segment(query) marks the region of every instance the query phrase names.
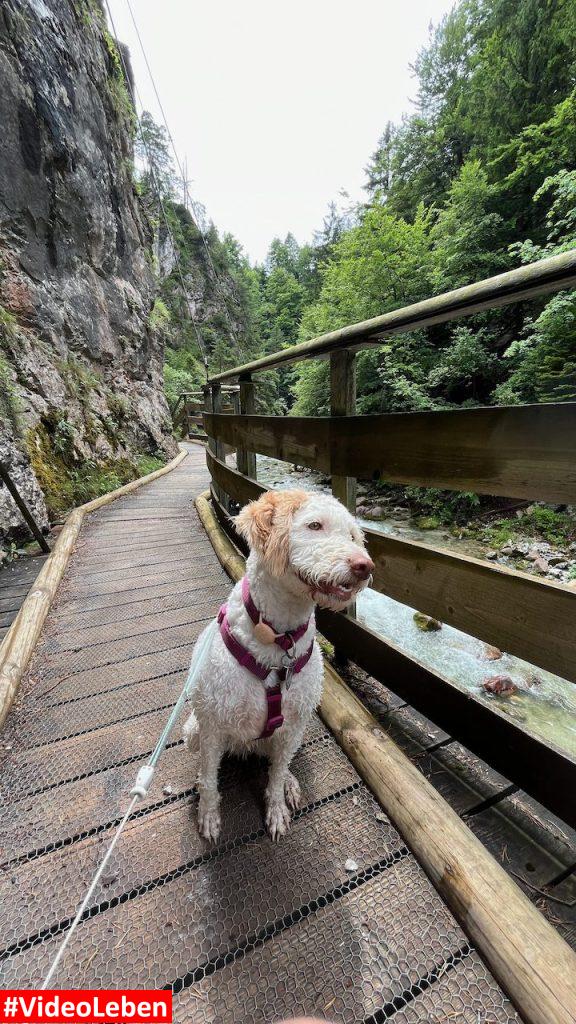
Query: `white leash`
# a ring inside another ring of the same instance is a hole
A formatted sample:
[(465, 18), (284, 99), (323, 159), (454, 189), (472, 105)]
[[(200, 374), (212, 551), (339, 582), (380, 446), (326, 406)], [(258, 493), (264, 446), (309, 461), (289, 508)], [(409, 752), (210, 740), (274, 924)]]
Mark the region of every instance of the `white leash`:
[(146, 796), (152, 781), (156, 766), (166, 745), (169, 735), (196, 678), (218, 624), (215, 619), (206, 630), (201, 640), (194, 649), (186, 681), (157, 742), (149, 761), (139, 769), (134, 785), (130, 791), (131, 801), (117, 828), (113, 837), (57, 953), (41, 986), (41, 991), (48, 988), (76, 929), (90, 903), (93, 894), (122, 833), (133, 812), (137, 802)]

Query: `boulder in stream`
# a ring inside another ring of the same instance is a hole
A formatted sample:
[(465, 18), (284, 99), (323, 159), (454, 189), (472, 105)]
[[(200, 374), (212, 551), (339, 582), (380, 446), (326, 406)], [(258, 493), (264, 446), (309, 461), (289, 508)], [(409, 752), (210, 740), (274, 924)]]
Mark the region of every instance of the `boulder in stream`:
[(413, 619), (417, 627), (424, 632), (431, 632), (440, 630), (442, 628), (442, 624), (440, 621), (433, 617), (421, 612), (414, 612)]
[(502, 651), (498, 648), (492, 645), (486, 644), (484, 648), (483, 656), (484, 660), (493, 661), (498, 660), (503, 657)]
[(509, 675), (503, 674), (490, 677), (482, 682), (482, 687), (486, 693), (502, 696), (508, 696), (516, 692), (517, 688), (515, 683)]

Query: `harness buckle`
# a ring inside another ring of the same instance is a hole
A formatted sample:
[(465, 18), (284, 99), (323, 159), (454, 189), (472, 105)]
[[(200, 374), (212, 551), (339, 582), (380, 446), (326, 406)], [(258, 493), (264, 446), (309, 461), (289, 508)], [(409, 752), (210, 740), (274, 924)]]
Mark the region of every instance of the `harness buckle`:
[(296, 644), (292, 634), (287, 633), (291, 643), (291, 648), (283, 653), (281, 657), (281, 665), (284, 672), (284, 680), (286, 691), (290, 686), (293, 674), (296, 657)]

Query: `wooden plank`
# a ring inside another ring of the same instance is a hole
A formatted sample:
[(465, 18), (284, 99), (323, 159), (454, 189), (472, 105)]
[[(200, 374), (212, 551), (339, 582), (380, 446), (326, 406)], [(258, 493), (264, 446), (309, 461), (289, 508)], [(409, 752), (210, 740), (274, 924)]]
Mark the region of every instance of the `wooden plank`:
[(576, 761), (567, 755), (547, 746), (544, 742), (524, 731), (519, 724), (455, 687), (450, 681), (431, 671), (424, 665), (408, 656), (393, 644), (354, 620), (319, 608), (317, 613), (318, 629), (366, 671), (381, 681), (409, 703), (490, 764), (512, 782), (520, 786), (573, 827), (576, 827), (576, 808), (573, 795), (576, 790)]
[(135, 650), (139, 651), (137, 656), (152, 655), (186, 645), (190, 640), (198, 636), (205, 623), (215, 616), (218, 610), (218, 601), (208, 604), (189, 611), (191, 621), (178, 626), (169, 626), (147, 631), (138, 637), (137, 641), (130, 636), (112, 640), (107, 644), (103, 636), (102, 642), (86, 649), (76, 648), (75, 652), (70, 651), (50, 656), (47, 667), (43, 672), (43, 677), (47, 680), (61, 679), (64, 681), (95, 670), (108, 668), (110, 672), (115, 673), (119, 681), (123, 674), (125, 663), (133, 659)]
[(485, 1024), (511, 1024), (519, 1019), (508, 1000), (502, 1000), (500, 994), (495, 988), (493, 980), (477, 953), (472, 952), (450, 969), (439, 972), (439, 977), (428, 987), (422, 986), (422, 990), (392, 1017), (394, 1024)]
[(571, 286), (576, 280), (576, 248), (568, 252), (554, 256), (449, 292), (438, 295), (410, 306), (401, 308), (363, 322), (353, 324), (260, 358), (244, 365), (226, 370), (210, 378), (210, 384), (235, 379), (244, 375), (264, 371), (304, 359), (325, 356), (337, 349), (381, 343), (382, 338), (455, 319), (486, 309), (495, 308)]
[[(356, 376), (355, 353), (349, 350), (342, 350), (330, 354), (330, 405), (332, 417), (352, 417), (356, 410)], [(356, 512), (356, 496), (357, 492), (356, 475), (338, 475), (333, 470), (331, 480), (332, 493), (354, 516)], [(333, 456), (330, 462), (334, 463)]]
[(418, 542), (405, 540), (368, 530), (366, 534), (368, 550), (375, 563), (373, 587), (404, 604), (435, 617), (459, 629), (571, 681), (576, 682), (576, 592), (562, 584), (542, 580), (534, 576), (466, 556), (439, 550)]
[(485, 494), (566, 502), (576, 502), (576, 403), (364, 416), (331, 417), (206, 416), (207, 433), (229, 444), (327, 473), (355, 477), (382, 478), (386, 481), (477, 492)]
[(56, 741), (82, 733), (94, 736), (95, 730), (121, 721), (129, 716), (147, 712), (173, 704), (178, 697), (186, 677), (186, 668), (156, 678), (151, 686), (150, 680), (139, 681), (102, 694), (84, 697), (67, 704), (32, 710), (29, 704), (25, 716), (17, 705), (13, 712), (14, 722), (10, 721), (10, 735), (15, 736), (19, 750), (42, 744), (53, 744), (52, 750), (57, 754)]
[(229, 590), (228, 581), (216, 579), (210, 579), (166, 595), (153, 598), (143, 598), (130, 604), (119, 605), (115, 603), (100, 609), (85, 610), (79, 623), (78, 616), (72, 617), (70, 608), (67, 603), (58, 606), (44, 633), (44, 641), (47, 650), (51, 652), (77, 646), (77, 642), (73, 634), (82, 629), (83, 643), (94, 642), (98, 639), (98, 631), (105, 625), (114, 623), (119, 626), (124, 622), (128, 632), (128, 623), (136, 624), (144, 617), (200, 604), (213, 598), (223, 601)]
[(501, 408), (486, 408), (350, 417), (345, 423), (333, 421), (331, 425), (331, 458), (333, 473), (354, 472), (358, 476), (398, 483), (443, 488), (516, 498), (537, 499), (552, 502), (576, 502), (576, 402), (563, 404), (535, 405)]
[(134, 645), (139, 644), (139, 638), (177, 626), (191, 625), (216, 615), (222, 602), (222, 590), (219, 594), (208, 593), (200, 603), (193, 601), (181, 603), (176, 608), (163, 610), (153, 609), (149, 614), (141, 616), (133, 620), (111, 620), (93, 627), (81, 628), (75, 632), (64, 634), (59, 633), (54, 641), (49, 646), (51, 665), (64, 668), (74, 664), (77, 660), (74, 655), (81, 654), (77, 662), (84, 667), (82, 656), (99, 648), (108, 647), (117, 641), (130, 640)]
[[(131, 617), (131, 612), (129, 606), (142, 602), (150, 602), (195, 590), (198, 579), (206, 576), (202, 571), (202, 567), (195, 571), (189, 579), (185, 574), (180, 578), (139, 590), (131, 589), (121, 592), (116, 592), (114, 600), (114, 607), (110, 605), (107, 594), (74, 597), (71, 593), (67, 594), (65, 604), (61, 601), (58, 606), (58, 615), (63, 614), (69, 617), (77, 617), (101, 611), (113, 607), (117, 609), (124, 607), (123, 617)], [(225, 573), (216, 568), (212, 580), (227, 582)], [(78, 623), (82, 624), (85, 620), (81, 618)]]
[[(152, 751), (172, 708), (163, 708), (138, 715), (70, 738), (47, 743), (21, 752), (12, 751), (6, 766), (9, 770), (9, 778), (18, 777), (20, 797), (46, 787), (60, 785), (78, 778), (95, 774), (133, 758), (143, 758)], [(174, 727), (171, 738), (180, 739)], [(178, 698), (179, 691), (173, 694), (172, 703)], [(52, 798), (46, 796), (48, 808)], [(130, 710), (125, 704), (124, 715)]]
[(240, 447), (255, 452), (325, 472), (330, 472), (330, 459), (329, 440), (330, 420), (326, 418), (302, 417), (288, 417), (216, 415), (206, 414), (205, 419), (206, 431), (210, 437), (218, 437), (221, 441), (234, 447)]
[(457, 742), (453, 742), (431, 753), (426, 754), (416, 762), (417, 766), (439, 791), (458, 814), (465, 817), (487, 801), (496, 799), (510, 789), (510, 781), (486, 763)]
[(336, 673), (327, 666), (320, 714), (377, 798), (491, 970), (527, 1024), (572, 1024), (576, 1015), (576, 956), (473, 835), (467, 827), (381, 729)]
[(467, 823), (476, 836), (487, 846), (499, 862), (518, 880), (524, 880), (530, 884), (541, 888), (546, 886), (571, 865), (555, 857), (540, 842), (535, 840), (523, 829), (513, 822), (509, 812), (509, 797), (496, 805), (467, 818)]
[(231, 497), (242, 505), (252, 500), (256, 500), (266, 488), (216, 459), (211, 453), (206, 451), (206, 460), (209, 471), (214, 482)]
[[(4, 857), (17, 858), (50, 845), (65, 843), (71, 837), (95, 831), (118, 820), (126, 810), (128, 793), (132, 787), (139, 764), (132, 761), (70, 783), (66, 783), (50, 791), (49, 799), (45, 791), (2, 806), (2, 834)], [(167, 748), (164, 754), (154, 782), (147, 795), (139, 804), (139, 810), (166, 803), (161, 784), (168, 783), (172, 786), (172, 797), (189, 793), (195, 789), (198, 769), (197, 756), (184, 750), (183, 743)], [(318, 738), (327, 732), (316, 716), (305, 735), (305, 740)], [(227, 777), (229, 782), (238, 781), (238, 764), (233, 760)], [(223, 782), (226, 782), (226, 766), (223, 770)]]
[(206, 571), (204, 563), (210, 562), (208, 554), (194, 557), (194, 563), (184, 558), (178, 561), (171, 562), (169, 567), (162, 563), (158, 566), (162, 571), (154, 572), (147, 574), (126, 576), (121, 574), (116, 576), (113, 572), (94, 581), (90, 576), (79, 576), (69, 582), (69, 595), (74, 597), (84, 595), (87, 601), (92, 597), (101, 596), (105, 594), (130, 592), (134, 594), (149, 587), (185, 579), (201, 578)]
[[(65, 676), (47, 677), (40, 688), (33, 695), (40, 702), (46, 698), (46, 706), (50, 707), (92, 695), (114, 690), (134, 682), (145, 680), (154, 680), (173, 671), (188, 669), (194, 642), (204, 627), (201, 622), (193, 629), (188, 629), (187, 642), (164, 648), (143, 654), (137, 653), (120, 663), (106, 664), (94, 668), (90, 668)], [(165, 639), (168, 633), (164, 632), (161, 636)]]

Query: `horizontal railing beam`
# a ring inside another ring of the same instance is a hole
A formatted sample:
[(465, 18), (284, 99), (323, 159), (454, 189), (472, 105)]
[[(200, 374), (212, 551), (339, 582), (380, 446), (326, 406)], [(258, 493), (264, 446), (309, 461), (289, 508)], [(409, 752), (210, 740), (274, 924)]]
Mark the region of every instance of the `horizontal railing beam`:
[[(475, 637), (576, 683), (576, 593), (561, 584), (541, 580), (533, 576), (466, 556), (431, 547), (425, 544), (367, 530), (365, 534), (369, 552), (375, 563), (373, 588), (404, 604), (433, 616)], [(215, 483), (241, 505), (258, 497), (265, 489), (207, 453), (208, 467)]]
[(412, 484), (515, 498), (571, 503), (576, 503), (576, 403), (340, 417), (205, 416), (207, 433), (231, 445), (339, 476), (353, 476), (404, 484)]
[(206, 454), (207, 464), (212, 480), (232, 498), (242, 506), (251, 500), (255, 500), (264, 492), (266, 488), (223, 463), (207, 449)]
[(330, 471), (330, 420), (326, 418), (307, 418), (285, 417), (206, 414), (204, 418), (206, 433), (233, 447), (238, 447), (325, 472)]
[(242, 375), (266, 371), (300, 360), (326, 356), (337, 349), (369, 346), (381, 343), (383, 338), (446, 322), (490, 308), (495, 308), (573, 286), (576, 282), (576, 248), (569, 251), (487, 279), (340, 329), (292, 346), (278, 352), (227, 370), (211, 378), (211, 383), (233, 380)]

